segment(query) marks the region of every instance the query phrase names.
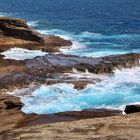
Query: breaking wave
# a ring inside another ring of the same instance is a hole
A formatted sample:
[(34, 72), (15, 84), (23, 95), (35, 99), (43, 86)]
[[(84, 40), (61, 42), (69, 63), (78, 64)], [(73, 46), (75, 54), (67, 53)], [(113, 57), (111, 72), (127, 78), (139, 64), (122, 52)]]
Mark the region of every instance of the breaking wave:
[[(135, 67), (137, 68), (130, 69), (126, 69), (120, 70), (116, 69), (114, 75), (106, 77), (103, 81), (94, 85), (95, 84), (89, 84), (85, 89), (81, 90), (74, 89), (74, 86), (71, 84), (66, 84), (68, 83), (49, 85), (51, 86), (43, 85), (41, 86), (31, 92), (31, 95), (27, 95), (16, 92), (10, 94), (13, 94), (21, 97), (21, 101), (25, 104), (23, 108), (22, 109), (23, 112), (28, 113), (47, 114), (51, 114), (59, 112), (70, 111), (79, 111), (88, 108), (100, 108), (104, 107), (108, 108), (123, 109), (125, 105), (137, 102), (140, 102), (140, 67)], [(94, 76), (95, 75), (90, 75), (90, 72), (89, 74), (90, 76)]]

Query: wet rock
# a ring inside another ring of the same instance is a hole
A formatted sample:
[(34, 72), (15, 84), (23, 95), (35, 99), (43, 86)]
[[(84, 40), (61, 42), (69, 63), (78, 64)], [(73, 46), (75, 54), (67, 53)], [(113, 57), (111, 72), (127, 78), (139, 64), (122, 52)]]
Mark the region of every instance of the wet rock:
[(45, 56), (41, 57), (38, 57), (31, 60), (26, 61), (26, 65), (32, 72), (36, 70), (38, 71), (41, 70), (42, 72), (48, 70), (46, 71), (57, 72), (61, 72), (72, 71), (74, 67), (75, 68), (80, 71), (86, 72), (85, 71), (87, 70), (92, 73), (98, 74), (103, 73), (112, 73), (115, 68), (121, 69), (122, 68), (129, 68), (137, 66), (139, 66), (139, 63), (140, 55), (138, 54), (131, 53), (131, 54), (118, 55), (102, 57), (100, 58), (94, 58), (80, 57), (71, 55), (67, 55), (59, 54), (58, 55), (54, 54), (49, 54)]
[(87, 86), (88, 82), (86, 81), (77, 81), (72, 84), (74, 84), (74, 88), (78, 90), (82, 90), (83, 89)]
[(134, 105), (127, 105), (125, 108), (124, 112), (127, 114), (131, 113), (140, 112), (140, 105), (138, 104)]
[[(22, 88), (22, 84), (24, 85), (29, 84), (33, 82), (45, 82), (50, 77), (52, 77), (52, 81), (56, 81), (55, 83), (59, 82), (61, 83), (67, 81), (67, 79), (64, 81), (61, 77), (61, 81), (60, 79), (55, 79), (55, 74), (57, 74), (61, 75), (64, 73), (71, 73), (73, 72), (73, 68), (75, 68), (80, 71), (84, 72), (88, 70), (89, 72), (97, 74), (112, 73), (115, 68), (117, 68), (121, 70), (123, 68), (130, 68), (134, 67), (139, 66), (139, 62), (140, 56), (139, 54), (132, 53), (128, 54), (120, 55), (109, 56), (98, 58), (94, 58), (80, 57), (71, 55), (55, 54), (49, 54), (45, 56), (37, 57), (33, 59), (24, 61), (6, 60), (1, 58), (0, 65), (0, 84), (1, 88), (4, 88), (8, 86), (14, 86), (21, 85)], [(88, 83), (81, 80), (78, 80), (78, 82), (72, 82), (75, 86), (75, 88), (80, 89), (84, 88)], [(49, 83), (53, 83), (55, 82), (51, 82), (49, 79)], [(100, 82), (100, 79), (96, 80)]]
[(122, 113), (122, 111), (121, 110), (107, 109), (102, 108), (100, 109), (87, 109), (80, 111), (74, 111), (66, 112), (58, 113), (55, 115), (62, 116), (73, 117), (79, 119), (94, 118), (99, 117), (103, 117), (112, 116), (121, 115)]

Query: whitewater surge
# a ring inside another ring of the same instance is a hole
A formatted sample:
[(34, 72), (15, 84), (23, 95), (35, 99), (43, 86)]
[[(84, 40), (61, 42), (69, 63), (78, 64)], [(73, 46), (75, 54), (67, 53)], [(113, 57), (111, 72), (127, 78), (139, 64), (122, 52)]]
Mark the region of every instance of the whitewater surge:
[(31, 59), (37, 56), (43, 56), (47, 54), (46, 52), (42, 52), (41, 50), (31, 50), (20, 48), (12, 48), (8, 50), (1, 53), (0, 54), (1, 54), (5, 56), (4, 59), (9, 59), (20, 60)]
[[(62, 83), (46, 86), (48, 85), (42, 85), (31, 92), (31, 94), (21, 94), (20, 92), (10, 93), (20, 97), (21, 97), (21, 101), (25, 104), (23, 108), (22, 109), (23, 112), (28, 113), (47, 114), (51, 114), (59, 112), (70, 111), (79, 111), (88, 108), (103, 108), (101, 107), (120, 109), (124, 109), (125, 105), (133, 103), (140, 102), (140, 67), (135, 67), (137, 68), (129, 69), (124, 69), (120, 71), (120, 70), (116, 69), (114, 74), (110, 76), (106, 76), (101, 82), (94, 84), (89, 84), (85, 89), (81, 90), (74, 89), (74, 85), (72, 84)], [(77, 71), (75, 71), (76, 75)], [(89, 74), (91, 77), (90, 73)]]

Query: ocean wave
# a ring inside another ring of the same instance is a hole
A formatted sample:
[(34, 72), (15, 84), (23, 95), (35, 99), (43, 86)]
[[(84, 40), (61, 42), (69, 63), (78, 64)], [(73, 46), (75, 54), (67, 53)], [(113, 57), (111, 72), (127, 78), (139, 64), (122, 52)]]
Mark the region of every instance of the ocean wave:
[(47, 29), (49, 30), (46, 29), (44, 30), (36, 30), (43, 34), (48, 35), (59, 35), (57, 36), (62, 35), (68, 35), (72, 34), (63, 30), (55, 29)]
[(70, 47), (66, 47), (64, 46), (60, 48), (60, 51), (66, 54), (67, 53), (72, 53), (72, 52), (77, 50), (78, 49), (85, 48), (86, 47), (85, 44), (81, 43), (80, 41), (76, 41), (74, 34), (73, 34), (69, 32), (67, 32), (63, 30), (55, 29), (51, 29), (53, 30), (37, 30), (41, 33), (47, 35), (55, 35), (67, 40), (71, 40), (72, 41), (72, 45)]
[(86, 51), (82, 53), (78, 52), (80, 53), (77, 55), (83, 56), (96, 58), (94, 57), (102, 57), (111, 55), (124, 54), (129, 53), (129, 51), (125, 50), (109, 50), (105, 49), (107, 50), (97, 49), (99, 50), (88, 51), (90, 52)]
[[(56, 35), (65, 37), (66, 36), (70, 38), (72, 38), (79, 41), (87, 41), (84, 39), (87, 39), (100, 40), (98, 41), (107, 39), (111, 40), (117, 40), (132, 39), (139, 40), (140, 36), (140, 34), (119, 34), (107, 35), (99, 33), (90, 32), (84, 31), (86, 32), (76, 33), (68, 32), (63, 30), (57, 29), (52, 29), (50, 30), (37, 30), (40, 32), (47, 35)], [(105, 43), (109, 43), (111, 42), (107, 42)]]
[(98, 33), (83, 32), (80, 34), (79, 33), (79, 37), (83, 38), (87, 38), (100, 40), (105, 39), (117, 39), (115, 40), (122, 39), (131, 39), (136, 38), (134, 39), (138, 38), (139, 40), (140, 34), (119, 34), (113, 35), (115, 34), (111, 35), (106, 35)]
[(0, 11), (0, 16), (7, 16), (9, 14), (1, 12)]
[(8, 50), (1, 53), (0, 54), (4, 55), (5, 56), (4, 59), (9, 59), (20, 60), (31, 59), (37, 56), (42, 56), (48, 54), (45, 52), (40, 51), (42, 50), (31, 50), (19, 48), (12, 48)]
[(86, 31), (84, 32), (82, 32), (82, 34), (93, 35), (103, 35), (101, 33), (97, 33)]
[[(81, 56), (94, 57), (100, 57), (110, 55), (122, 54), (134, 52), (140, 53), (140, 49), (129, 49), (129, 44), (127, 44), (123, 41), (127, 39), (132, 40), (139, 40), (140, 36), (139, 34), (131, 34), (105, 35), (99, 33), (89, 32), (87, 31), (79, 33), (73, 33), (58, 29), (52, 29), (50, 30), (37, 30), (43, 34), (50, 35), (54, 35), (59, 36), (67, 40), (71, 40), (73, 44), (73, 45), (69, 47), (65, 47), (65, 46), (60, 49), (60, 53), (61, 52), (65, 54), (72, 54)], [(118, 41), (119, 39), (119, 43)]]

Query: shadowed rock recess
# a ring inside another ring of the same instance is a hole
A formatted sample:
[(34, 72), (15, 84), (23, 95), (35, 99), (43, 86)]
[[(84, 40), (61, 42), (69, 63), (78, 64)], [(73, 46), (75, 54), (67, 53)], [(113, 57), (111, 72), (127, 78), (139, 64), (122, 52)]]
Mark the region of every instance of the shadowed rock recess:
[[(21, 89), (19, 88), (27, 87), (33, 83), (35, 85), (44, 84), (49, 85), (57, 83), (70, 83), (74, 84), (74, 88), (80, 90), (85, 88), (88, 83), (92, 83), (93, 84), (102, 80), (94, 77), (91, 81), (86, 78), (77, 79), (76, 81), (71, 77), (63, 76), (67, 73), (72, 74), (74, 69), (81, 72), (85, 72), (87, 71), (94, 74), (113, 74), (114, 69), (130, 68), (134, 67), (139, 66), (140, 54), (130, 53), (131, 54), (115, 55), (97, 58), (79, 57), (79, 56), (59, 54), (48, 54), (44, 56), (39, 56), (32, 59), (24, 60), (21, 61), (9, 59), (4, 59), (4, 55), (0, 55), (0, 125), (0, 140), (20, 140), (24, 139), (29, 140), (33, 140), (72, 139), (91, 139), (96, 140), (100, 139), (107, 140), (137, 140), (140, 136), (139, 130), (140, 128), (140, 114), (138, 113), (137, 114), (123, 115), (121, 110), (106, 109), (105, 108), (97, 109), (87, 109), (80, 111), (62, 112), (50, 115), (25, 114), (21, 110), (23, 105), (20, 100), (20, 98), (12, 96), (6, 93), (13, 90), (16, 88)], [(60, 47), (64, 46), (68, 46), (72, 45), (71, 41), (62, 39), (62, 38), (54, 36), (47, 36), (43, 35), (36, 31), (31, 27), (28, 26), (25, 20), (12, 18), (8, 17), (0, 17), (0, 52), (7, 50), (14, 47), (18, 47), (23, 48), (34, 50), (41, 50), (51, 52), (59, 52)], [(126, 107), (125, 112), (130, 113), (139, 112), (140, 110), (140, 105), (130, 105)]]

